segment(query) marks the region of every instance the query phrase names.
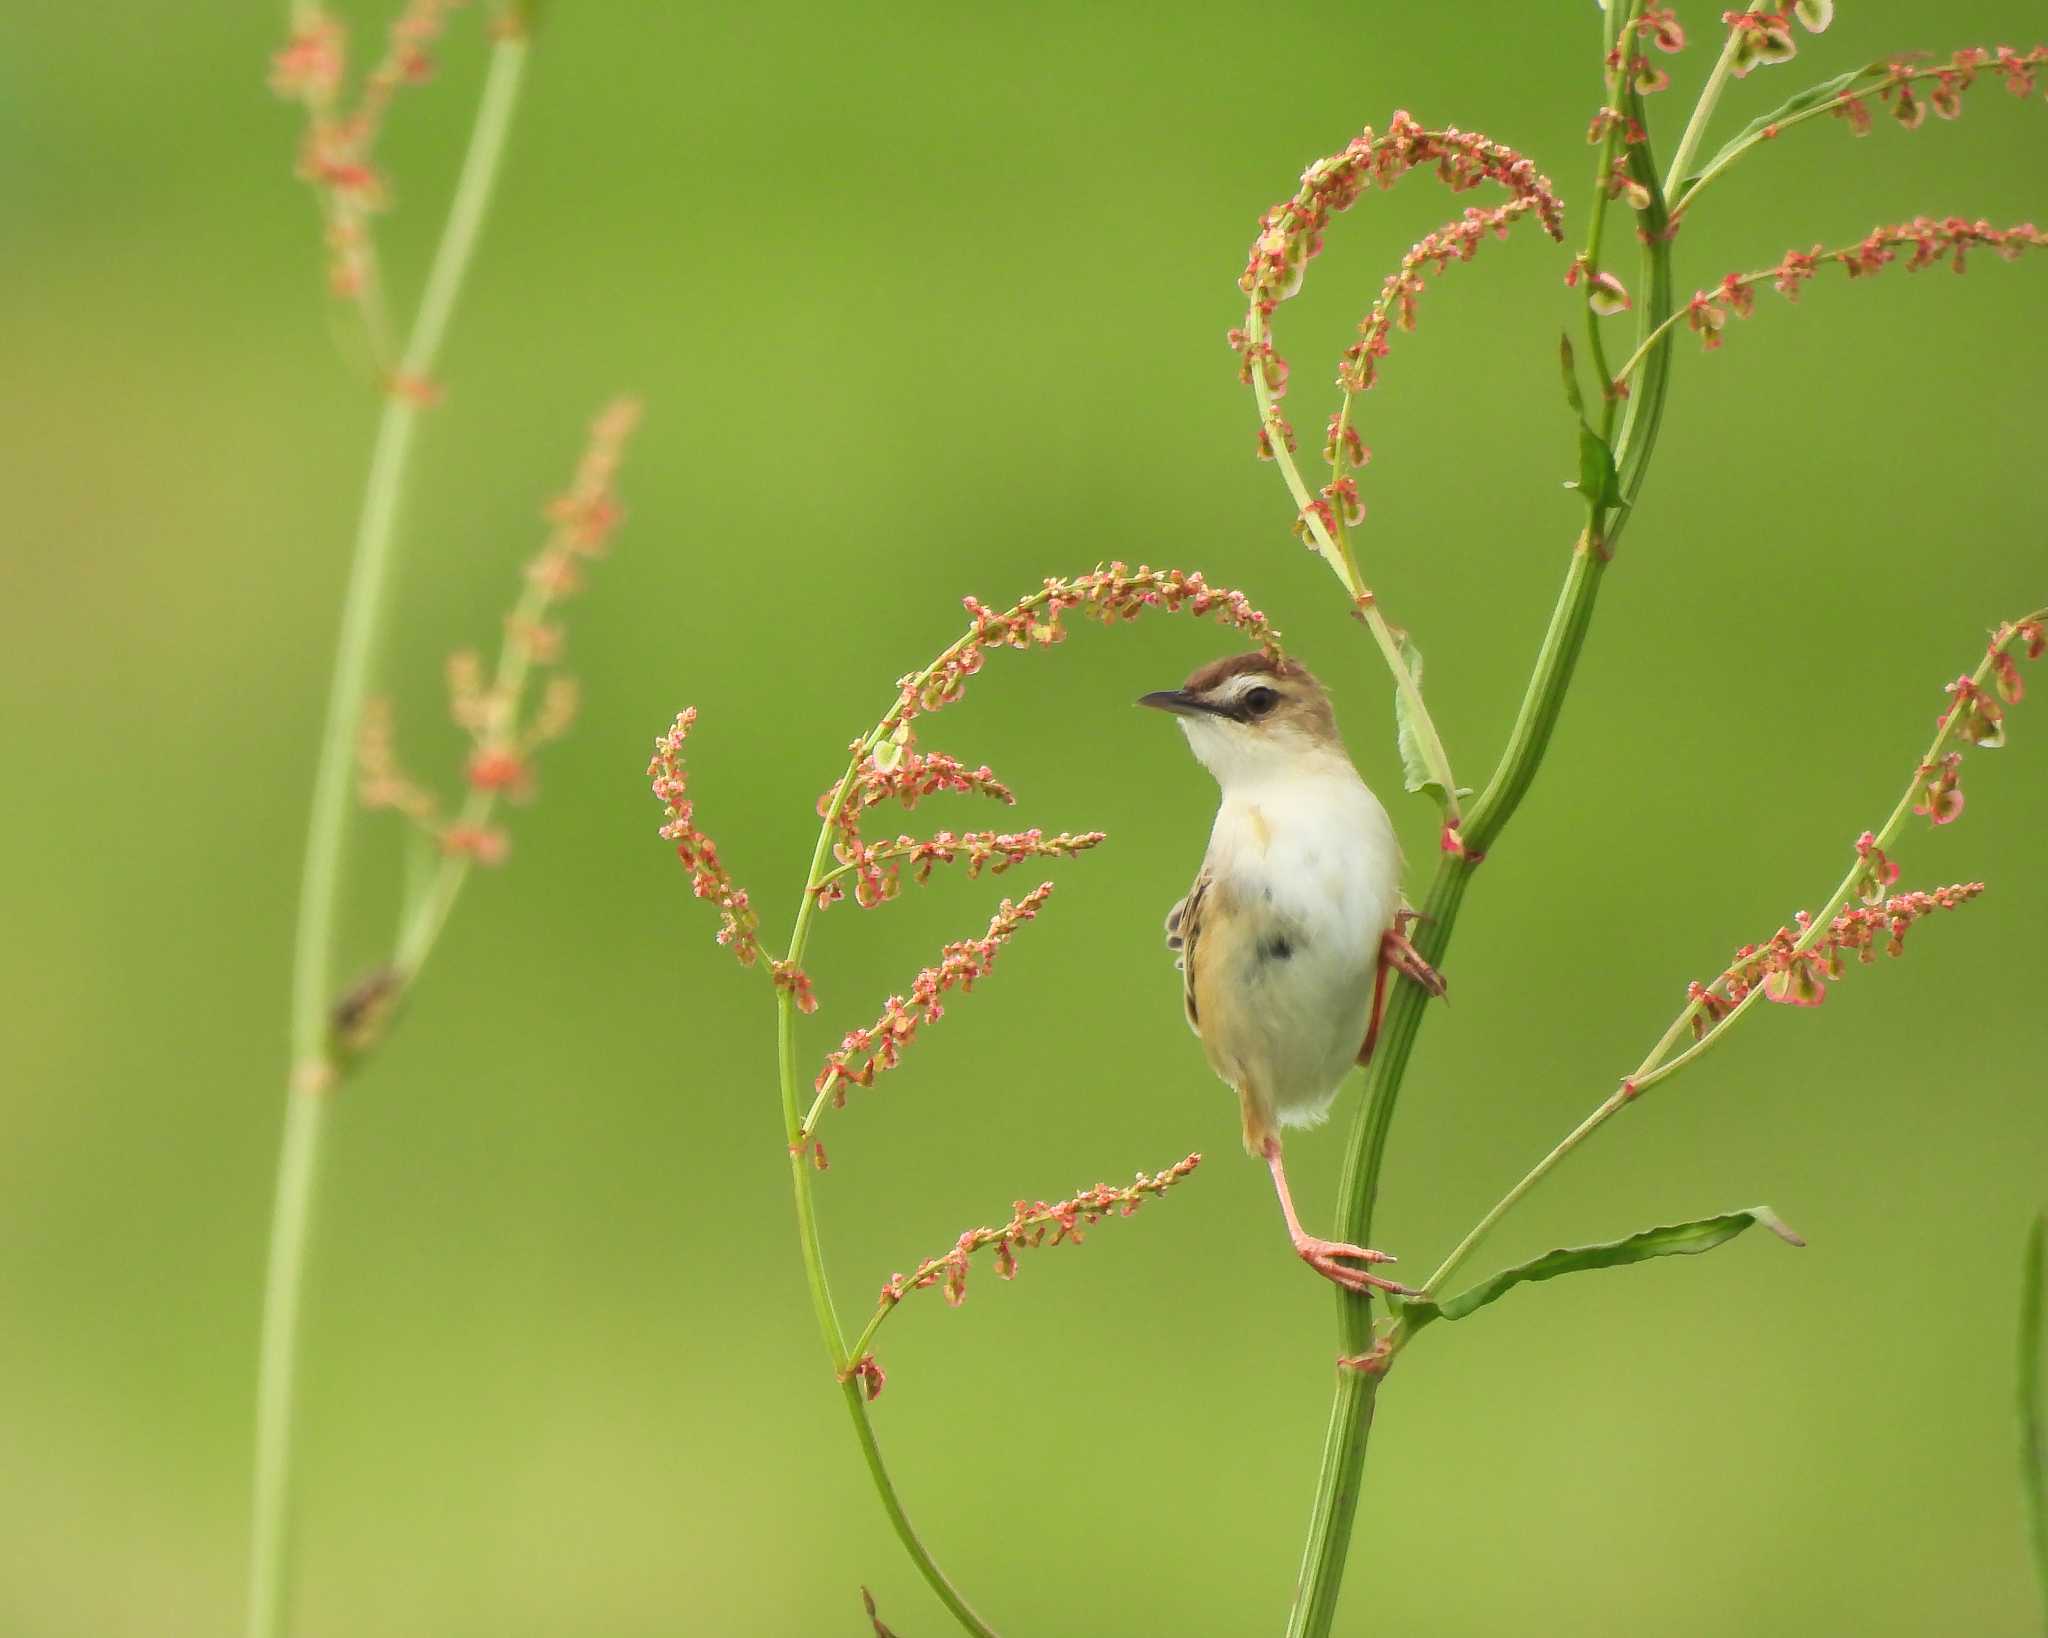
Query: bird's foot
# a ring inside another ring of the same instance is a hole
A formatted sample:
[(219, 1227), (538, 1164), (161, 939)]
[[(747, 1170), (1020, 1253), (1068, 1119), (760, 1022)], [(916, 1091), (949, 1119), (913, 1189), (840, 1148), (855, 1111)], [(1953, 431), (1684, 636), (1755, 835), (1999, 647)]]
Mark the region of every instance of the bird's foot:
[[(1397, 918), (1397, 925), (1382, 936), (1381, 958), (1384, 965), (1400, 972), (1414, 980), (1433, 998), (1442, 998), (1448, 992), (1445, 980), (1416, 949), (1407, 937), (1401, 920)], [(1403, 912), (1406, 919), (1421, 919), (1413, 912)]]
[(1361, 1293), (1375, 1288), (1403, 1295), (1418, 1295), (1412, 1288), (1354, 1266), (1346, 1258), (1367, 1264), (1389, 1263), (1396, 1260), (1391, 1254), (1298, 1233), (1292, 1237), (1295, 1251), (1317, 1273), (1348, 1290)]

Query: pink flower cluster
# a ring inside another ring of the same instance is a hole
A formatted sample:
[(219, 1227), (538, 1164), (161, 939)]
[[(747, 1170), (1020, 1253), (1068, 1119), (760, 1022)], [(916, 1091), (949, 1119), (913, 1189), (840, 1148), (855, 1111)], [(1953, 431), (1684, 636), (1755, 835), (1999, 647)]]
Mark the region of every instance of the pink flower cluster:
[(285, 45), (272, 56), (268, 83), (278, 95), (300, 103), (307, 112), (307, 128), (299, 153), (298, 174), (329, 199), (330, 283), (336, 294), (350, 298), (362, 293), (370, 274), (369, 249), (360, 221), (361, 214), (384, 207), (389, 190), (371, 155), (393, 98), (401, 88), (431, 79), (435, 66), (429, 49), (445, 28), (447, 16), (462, 0), (408, 0), (390, 25), (385, 54), (365, 75), (354, 107), (342, 108), (340, 101), (347, 64), (346, 29), (331, 13), (317, 6), (307, 9)]
[(951, 990), (971, 991), (975, 982), (990, 975), (1002, 945), (1039, 911), (1054, 889), (1047, 881), (1016, 902), (1003, 900), (982, 938), (949, 942), (938, 964), (921, 970), (907, 996), (890, 995), (875, 1025), (847, 1032), (839, 1049), (828, 1054), (814, 1081), (817, 1093), (831, 1093), (834, 1107), (843, 1106), (849, 1085), (872, 1086), (877, 1073), (895, 1067), (921, 1025), (935, 1023), (944, 1013), (942, 997)]
[(1752, 274), (1727, 274), (1715, 287), (1697, 291), (1685, 310), (1687, 326), (1700, 335), (1707, 351), (1720, 347), (1728, 317), (1747, 317), (1754, 309), (1754, 287), (1768, 279), (1788, 300), (1797, 300), (1799, 290), (1826, 263), (1840, 264), (1852, 278), (1877, 274), (1906, 252), (1905, 269), (1913, 273), (1945, 261), (1958, 273), (1966, 271), (1966, 255), (1972, 247), (1989, 247), (2006, 261), (2016, 260), (2025, 249), (2048, 244), (2048, 235), (2029, 222), (2001, 230), (1982, 220), (1918, 217), (1906, 223), (1878, 227), (1856, 244), (1827, 251), (1816, 245), (1809, 252), (1788, 251), (1776, 266)]
[[(568, 488), (548, 502), (543, 512), (551, 527), (549, 539), (527, 570), (532, 581), (544, 589), (551, 603), (580, 586), (579, 563), (601, 557), (626, 515), (615, 484), (628, 441), (640, 422), (642, 407), (638, 399), (621, 398), (606, 406), (592, 422), (585, 447)], [(543, 626), (542, 644), (552, 635)]]
[[(2004, 743), (2004, 706), (2019, 702), (2025, 690), (2011, 650), (2016, 644), (2030, 661), (2048, 654), (2048, 631), (2037, 616), (2001, 627), (1989, 640), (1986, 660), (1978, 675), (1960, 675), (1946, 690), (1951, 702), (1937, 719), (1937, 727), (1979, 748), (1996, 749)], [(1937, 827), (1959, 818), (1966, 802), (1960, 786), (1961, 751), (1950, 751), (1930, 759), (1916, 771), (1921, 788), (1913, 812), (1926, 817)], [(1994, 689), (1987, 691), (1979, 677), (1989, 674), (1994, 680)]]
[(1371, 184), (1387, 189), (1417, 166), (1434, 165), (1440, 179), (1454, 191), (1464, 191), (1489, 180), (1500, 184), (1516, 197), (1530, 198), (1552, 238), (1562, 237), (1562, 204), (1529, 159), (1479, 133), (1427, 130), (1404, 111), (1396, 111), (1385, 133), (1377, 135), (1368, 127), (1339, 152), (1309, 165), (1298, 193), (1263, 214), (1239, 286), (1265, 314), (1299, 290), (1308, 262), (1320, 253), (1330, 216), (1348, 209)]
[[(871, 1352), (863, 1355), (846, 1368), (840, 1377), (840, 1381), (859, 1381), (866, 1401), (872, 1402), (879, 1397), (886, 1383), (886, 1375)], [(878, 1632), (883, 1630), (878, 1621), (875, 1626)]]
[(1723, 22), (1733, 30), (1735, 49), (1730, 68), (1735, 77), (1744, 77), (1757, 66), (1778, 64), (1791, 60), (1798, 50), (1790, 26), (1794, 14), (1809, 33), (1823, 32), (1833, 20), (1833, 0), (1796, 0), (1793, 5), (1779, 9), (1723, 12)]
[(989, 649), (1047, 647), (1064, 640), (1063, 615), (1070, 610), (1109, 623), (1133, 619), (1152, 608), (1216, 617), (1217, 622), (1248, 634), (1269, 650), (1277, 652), (1278, 634), (1241, 591), (1209, 585), (1200, 573), (1115, 562), (1074, 579), (1047, 578), (1042, 589), (1006, 610), (994, 610), (970, 595), (962, 600), (970, 619), (970, 630), (924, 671), (901, 677), (895, 719), (900, 723), (951, 704), (963, 695), (967, 679), (980, 671)]
[(1112, 1215), (1130, 1217), (1148, 1197), (1158, 1197), (1198, 1168), (1202, 1157), (1198, 1152), (1155, 1174), (1138, 1173), (1133, 1182), (1120, 1188), (1101, 1183), (1058, 1203), (1015, 1201), (1012, 1219), (999, 1227), (973, 1229), (963, 1233), (947, 1253), (919, 1264), (910, 1274), (894, 1274), (880, 1291), (881, 1307), (895, 1306), (911, 1291), (942, 1285), (949, 1306), (957, 1307), (964, 1301), (971, 1254), (993, 1246), (995, 1270), (1005, 1281), (1016, 1276), (1016, 1249), (1083, 1241), (1083, 1230)]
[(620, 398), (606, 407), (594, 420), (570, 488), (546, 508), (554, 527), (513, 613), (507, 617), (500, 655), (488, 681), (482, 657), (473, 650), (459, 651), (448, 660), (445, 672), (451, 719), (472, 741), (463, 768), (470, 799), (459, 820), (441, 824), (436, 799), (401, 771), (395, 755), (389, 704), (378, 700), (366, 708), (358, 733), (359, 797), (366, 807), (397, 811), (434, 837), (445, 853), (492, 865), (503, 862), (511, 845), (503, 829), (487, 823), (496, 798), (524, 800), (533, 794), (535, 757), (540, 748), (564, 736), (575, 719), (579, 693), (572, 679), (550, 676), (530, 710), (528, 688), (536, 671), (560, 659), (561, 629), (546, 618), (577, 581), (564, 567), (541, 572), (541, 564), (597, 555), (623, 515), (616, 497), (615, 478), (640, 410), (637, 400)]
[[(1634, 87), (1640, 94), (1648, 95), (1668, 88), (1670, 76), (1641, 52), (1629, 48), (1633, 43), (1624, 41), (1611, 50), (1606, 60), (1610, 74), (1626, 66)], [(1682, 51), (1686, 42), (1685, 32), (1672, 7), (1650, 4), (1634, 24), (1637, 38), (1646, 38), (1661, 52), (1672, 54)]]
[(1691, 985), (1688, 997), (1699, 1006), (1692, 1023), (1695, 1034), (1702, 1037), (1751, 991), (1761, 984), (1767, 1000), (1797, 1006), (1820, 1006), (1829, 983), (1845, 976), (1845, 954), (1853, 953), (1863, 965), (1873, 963), (1881, 939), (1886, 955), (1900, 956), (1907, 931), (1918, 920), (1938, 910), (1953, 909), (1982, 893), (1985, 884), (1977, 882), (1889, 896), (1874, 904), (1847, 907), (1833, 919), (1826, 932), (1807, 949), (1796, 948), (1812, 929), (1812, 919), (1803, 911), (1797, 917), (1797, 930), (1782, 928), (1765, 944), (1743, 946), (1728, 969), (1709, 985)]

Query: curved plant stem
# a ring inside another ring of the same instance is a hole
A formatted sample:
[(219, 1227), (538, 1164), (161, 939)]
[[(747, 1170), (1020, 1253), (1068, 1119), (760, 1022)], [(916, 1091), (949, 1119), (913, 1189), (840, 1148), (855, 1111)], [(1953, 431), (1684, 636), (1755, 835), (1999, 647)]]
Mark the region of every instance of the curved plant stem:
[[(328, 1010), (333, 1000), (333, 929), (351, 792), (354, 745), (393, 546), (396, 518), (421, 405), (418, 393), (394, 389), (386, 397), (374, 443), (322, 730), (302, 877), (293, 969), (290, 1034), (292, 1067), (266, 1274), (259, 1356), (247, 1628), (250, 1638), (270, 1638), (282, 1629), (298, 1319), (328, 1098), (339, 1076), (328, 1042)], [(526, 37), (507, 22), (500, 24), (455, 197), (432, 263), (419, 314), (399, 363), (400, 385), (428, 380), (477, 238), (517, 98), (526, 56)]]
[[(1668, 339), (1654, 350), (1627, 407), (1616, 449), (1622, 501), (1613, 508), (1591, 505), (1501, 762), (1463, 820), (1463, 852), (1445, 854), (1425, 898), (1413, 940), (1432, 966), (1441, 963), (1475, 867), (1511, 818), (1533, 779), (1560, 714), (1589, 625), (1603, 572), (1639, 491), (1662, 412)], [(1335, 1616), (1384, 1364), (1371, 1359), (1376, 1341), (1370, 1305), (1364, 1297), (1337, 1293), (1342, 1354), (1371, 1361), (1366, 1369), (1340, 1369), (1287, 1638), (1328, 1638)], [(1423, 1018), (1425, 997), (1418, 985), (1400, 984), (1389, 1001), (1363, 1104), (1353, 1127), (1340, 1180), (1337, 1239), (1369, 1245), (1380, 1178), (1397, 1099)], [(1645, 336), (1663, 322), (1671, 307), (1670, 253), (1660, 181), (1646, 140), (1628, 147), (1630, 174), (1651, 193), (1651, 204), (1639, 214), (1648, 286), (1638, 307), (1638, 325)], [(1589, 229), (1589, 265), (1596, 247), (1612, 155), (1604, 146)], [(1642, 100), (1613, 76), (1609, 102), (1641, 122)], [(1607, 49), (1639, 14), (1639, 1), (1608, 13)], [(1608, 398), (1602, 436), (1610, 436), (1618, 407)]]
[[(849, 1354), (826, 1277), (812, 1189), (812, 1169), (804, 1147), (812, 1119), (801, 1114), (795, 1056), (795, 1004), (790, 992), (777, 991), (778, 1079), (787, 1140), (801, 1251), (816, 1318), (840, 1384), (871, 1481), (900, 1542), (930, 1588), (966, 1631), (980, 1638), (997, 1638), (937, 1563), (913, 1525), (882, 1456), (855, 1367), (861, 1355)], [(817, 903), (816, 889), (825, 876), (837, 817), (850, 793), (855, 773), (862, 761), (894, 727), (901, 708), (893, 709), (862, 741), (827, 809), (806, 877), (806, 888), (793, 926), (786, 960), (801, 965)]]

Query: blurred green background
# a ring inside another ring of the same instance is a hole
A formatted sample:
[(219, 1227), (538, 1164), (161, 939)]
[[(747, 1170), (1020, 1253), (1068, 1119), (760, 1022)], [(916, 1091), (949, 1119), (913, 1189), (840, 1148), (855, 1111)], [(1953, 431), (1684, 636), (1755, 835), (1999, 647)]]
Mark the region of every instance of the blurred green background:
[[(688, 701), (698, 812), (779, 930), (843, 746), (958, 624), (961, 593), (997, 601), (1108, 556), (1180, 563), (1249, 589), (1332, 685), (1367, 777), (1397, 791), (1386, 680), (1318, 563), (1294, 545), (1223, 338), (1252, 221), (1312, 159), (1399, 106), (1519, 144), (1584, 208), (1592, 6), (548, 8), (505, 177), (422, 442), (382, 670), (414, 765), (453, 769), (437, 671), (449, 649), (490, 639), (592, 409), (622, 387), (649, 401), (624, 483), (632, 518), (569, 618), (586, 705), (499, 873), (475, 881), (403, 1027), (336, 1111), (305, 1336), (296, 1630), (311, 1635), (854, 1634), (862, 1581), (906, 1635), (947, 1630), (872, 1503), (813, 1329), (791, 1230), (764, 986), (733, 968), (663, 845), (641, 773), (649, 740)], [(0, 270), (0, 438), (10, 474), (7, 1038), (0, 1233), (0, 1629), (9, 1634), (218, 1634), (240, 1624), (257, 1297), (281, 1104), (288, 946), (314, 739), (375, 398), (329, 341), (312, 204), (290, 174), (298, 121), (262, 87), (283, 7), (17, 8), (0, 26), (0, 134), (11, 220)], [(1790, 1634), (2032, 1631), (2013, 1477), (2012, 1348), (2020, 1235), (2048, 1187), (2041, 941), (2048, 733), (2027, 703), (2005, 754), (1971, 758), (1966, 821), (1900, 848), (1910, 884), (1985, 877), (1993, 891), (1809, 1014), (1769, 1008), (1705, 1066), (1620, 1120), (1510, 1224), (1493, 1256), (1765, 1200), (1811, 1237), (1540, 1288), (1416, 1347), (1381, 1402), (1344, 1631)], [(1980, 258), (1970, 274), (1822, 280), (1794, 310), (1770, 294), (1711, 359), (1682, 339), (1664, 444), (1547, 767), (1470, 900), (1401, 1111), (1378, 1242), (1426, 1268), (1653, 1040), (1694, 978), (1818, 897), (1902, 784), (1951, 677), (1997, 619), (2042, 600), (2042, 267)], [(842, 1306), (1009, 1205), (1205, 1151), (1210, 1163), (1171, 1200), (974, 1288), (961, 1312), (921, 1297), (885, 1331), (881, 1434), (938, 1555), (1004, 1631), (1275, 1632), (1289, 1597), (1331, 1383), (1331, 1298), (1287, 1256), (1268, 1185), (1185, 1027), (1157, 924), (1200, 858), (1213, 790), (1170, 728), (1128, 705), (1226, 646), (1208, 627), (1162, 618), (992, 666), (927, 743), (993, 764), (1022, 794), (1016, 822), (1110, 831), (984, 990), (958, 1002), (895, 1076), (832, 1120), (820, 1207)], [(1453, 270), (1365, 403), (1368, 574), (1429, 653), (1433, 699), (1461, 771), (1481, 772), (1500, 745), (1579, 518), (1555, 361), (1566, 253), (1532, 235)], [(1956, 125), (1804, 128), (1729, 179), (1680, 241), (1686, 287), (1921, 211), (2019, 220), (2048, 210), (2048, 111), (1985, 84)], [(949, 877), (877, 914), (826, 917), (808, 1059), (1015, 886)], [(1452, 208), (1421, 180), (1348, 215), (1283, 330), (1299, 426), (1318, 427), (1325, 365), (1402, 249)], [(483, 48), (465, 16), (437, 84), (402, 100), (385, 150), (399, 193), (382, 235), (400, 297), (413, 290), (465, 130)], [(1806, 82), (1888, 51), (2034, 37), (2038, 5), (1887, 2), (1733, 91), (1730, 128)], [(345, 967), (374, 960), (394, 912), (396, 834), (362, 826)], [(1326, 1224), (1355, 1091), (1291, 1152), (1306, 1213)], [(1681, 7), (1694, 32), (1662, 132), (1711, 61), (1712, 18)], [(1425, 804), (1394, 800), (1418, 893), (1435, 847)]]

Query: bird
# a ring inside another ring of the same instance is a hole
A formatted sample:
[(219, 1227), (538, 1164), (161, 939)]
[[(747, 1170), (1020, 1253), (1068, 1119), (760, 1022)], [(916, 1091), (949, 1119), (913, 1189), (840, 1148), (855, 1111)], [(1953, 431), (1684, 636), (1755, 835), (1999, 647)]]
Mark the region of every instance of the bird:
[(1357, 771), (1345, 747), (1325, 688), (1300, 662), (1257, 650), (1202, 665), (1179, 688), (1145, 694), (1137, 703), (1175, 715), (1195, 755), (1219, 782), (1220, 802), (1199, 874), (1166, 919), (1167, 946), (1178, 954), (1186, 1016), (1215, 1072), (1239, 1097), (1245, 1150), (1266, 1161), (1294, 1250), (1315, 1271), (1347, 1290), (1413, 1292), (1371, 1268), (1396, 1259), (1375, 1250), (1308, 1234), (1297, 1216), (1283, 1165), (1282, 1127), (1320, 1124), (1354, 1065), (1369, 1063), (1377, 1037), (1390, 973), (1403, 974), (1438, 998), (1447, 986), (1405, 935), (1415, 915), (1401, 899), (1401, 852), (1387, 812)]

